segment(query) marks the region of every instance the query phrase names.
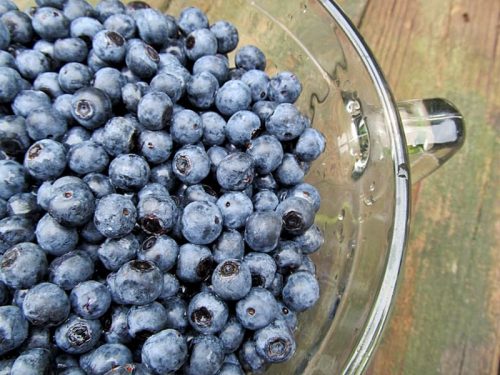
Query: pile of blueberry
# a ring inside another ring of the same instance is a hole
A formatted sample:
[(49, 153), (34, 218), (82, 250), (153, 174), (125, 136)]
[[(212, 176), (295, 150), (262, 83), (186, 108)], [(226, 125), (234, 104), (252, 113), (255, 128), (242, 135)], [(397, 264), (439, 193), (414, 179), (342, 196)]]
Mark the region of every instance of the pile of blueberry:
[(37, 5), (23, 13), (9, 0), (0, 0), (0, 255), (0, 374), (24, 375), (29, 374), (93, 375), (110, 374), (239, 374), (263, 371), (268, 364), (288, 361), (297, 349), (294, 337), (298, 313), (311, 308), (319, 298), (319, 287), (310, 255), (318, 250), (325, 239), (313, 221), (321, 203), (317, 189), (303, 181), (311, 163), (325, 150), (325, 138), (294, 105), (302, 89), (296, 75), (285, 71), (270, 77), (265, 73), (266, 57), (259, 48), (248, 44), (235, 52), (235, 67), (231, 67), (226, 54), (236, 49), (239, 38), (235, 26), (223, 20), (210, 25), (205, 14), (196, 8), (185, 8), (177, 19), (137, 1), (125, 5), (117, 0), (104, 0), (94, 7), (84, 0), (37, 0)]

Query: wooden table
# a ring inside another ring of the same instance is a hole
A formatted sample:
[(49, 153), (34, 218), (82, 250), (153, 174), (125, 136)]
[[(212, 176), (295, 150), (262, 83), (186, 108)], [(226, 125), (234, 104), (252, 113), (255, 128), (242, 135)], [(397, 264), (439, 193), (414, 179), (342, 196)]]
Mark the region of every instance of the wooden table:
[(433, 175), (413, 188), (413, 216), (410, 241), (396, 305), (380, 346), (367, 373), (376, 375), (413, 374), (499, 374), (500, 338), (500, 210), (499, 182), (498, 148), (500, 117), (500, 0), (339, 0), (340, 4), (356, 23), (378, 60), (397, 98), (445, 97), (454, 102), (466, 117), (467, 133), (465, 146), (455, 157)]

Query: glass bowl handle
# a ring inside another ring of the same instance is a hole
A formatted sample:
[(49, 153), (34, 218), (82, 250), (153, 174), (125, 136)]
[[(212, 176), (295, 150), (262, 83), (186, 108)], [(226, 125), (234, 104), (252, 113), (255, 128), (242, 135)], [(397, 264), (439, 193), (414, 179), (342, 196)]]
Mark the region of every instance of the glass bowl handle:
[(460, 149), (465, 139), (465, 129), (463, 116), (455, 106), (447, 100), (439, 98), (412, 100), (398, 103), (398, 107), (404, 127), (409, 156), (412, 181), (414, 183), (429, 175), (437, 169)]

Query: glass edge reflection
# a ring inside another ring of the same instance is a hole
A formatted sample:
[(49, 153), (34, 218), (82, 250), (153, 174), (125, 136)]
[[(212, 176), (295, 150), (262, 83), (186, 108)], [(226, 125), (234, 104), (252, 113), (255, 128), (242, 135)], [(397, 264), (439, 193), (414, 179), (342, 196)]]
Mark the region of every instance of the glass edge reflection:
[(383, 105), (385, 114), (389, 120), (395, 172), (395, 202), (394, 223), (390, 249), (384, 277), (379, 289), (377, 299), (371, 312), (363, 334), (343, 371), (344, 375), (357, 374), (362, 374), (367, 366), (374, 351), (380, 339), (381, 334), (391, 310), (392, 304), (408, 238), (408, 228), (410, 213), (410, 177), (408, 173), (401, 173), (401, 169), (407, 171), (408, 159), (404, 134), (395, 101), (382, 72), (366, 43), (349, 19), (337, 4), (329, 0), (319, 0), (350, 39), (374, 82), (378, 94)]

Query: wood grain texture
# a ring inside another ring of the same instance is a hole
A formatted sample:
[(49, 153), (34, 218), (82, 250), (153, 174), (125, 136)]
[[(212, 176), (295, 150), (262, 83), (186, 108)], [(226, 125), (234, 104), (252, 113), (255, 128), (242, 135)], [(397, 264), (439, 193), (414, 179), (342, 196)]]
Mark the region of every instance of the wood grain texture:
[(397, 98), (444, 97), (450, 99), (462, 110), (467, 122), (467, 136), (464, 148), (441, 169), (414, 188), (413, 217), (409, 246), (398, 296), (392, 317), (368, 374), (498, 374), (500, 349), (500, 217), (499, 170), (495, 156), (499, 157), (500, 95), (500, 0), (387, 0), (351, 1), (346, 9), (356, 21), (362, 18), (361, 31), (377, 58)]

